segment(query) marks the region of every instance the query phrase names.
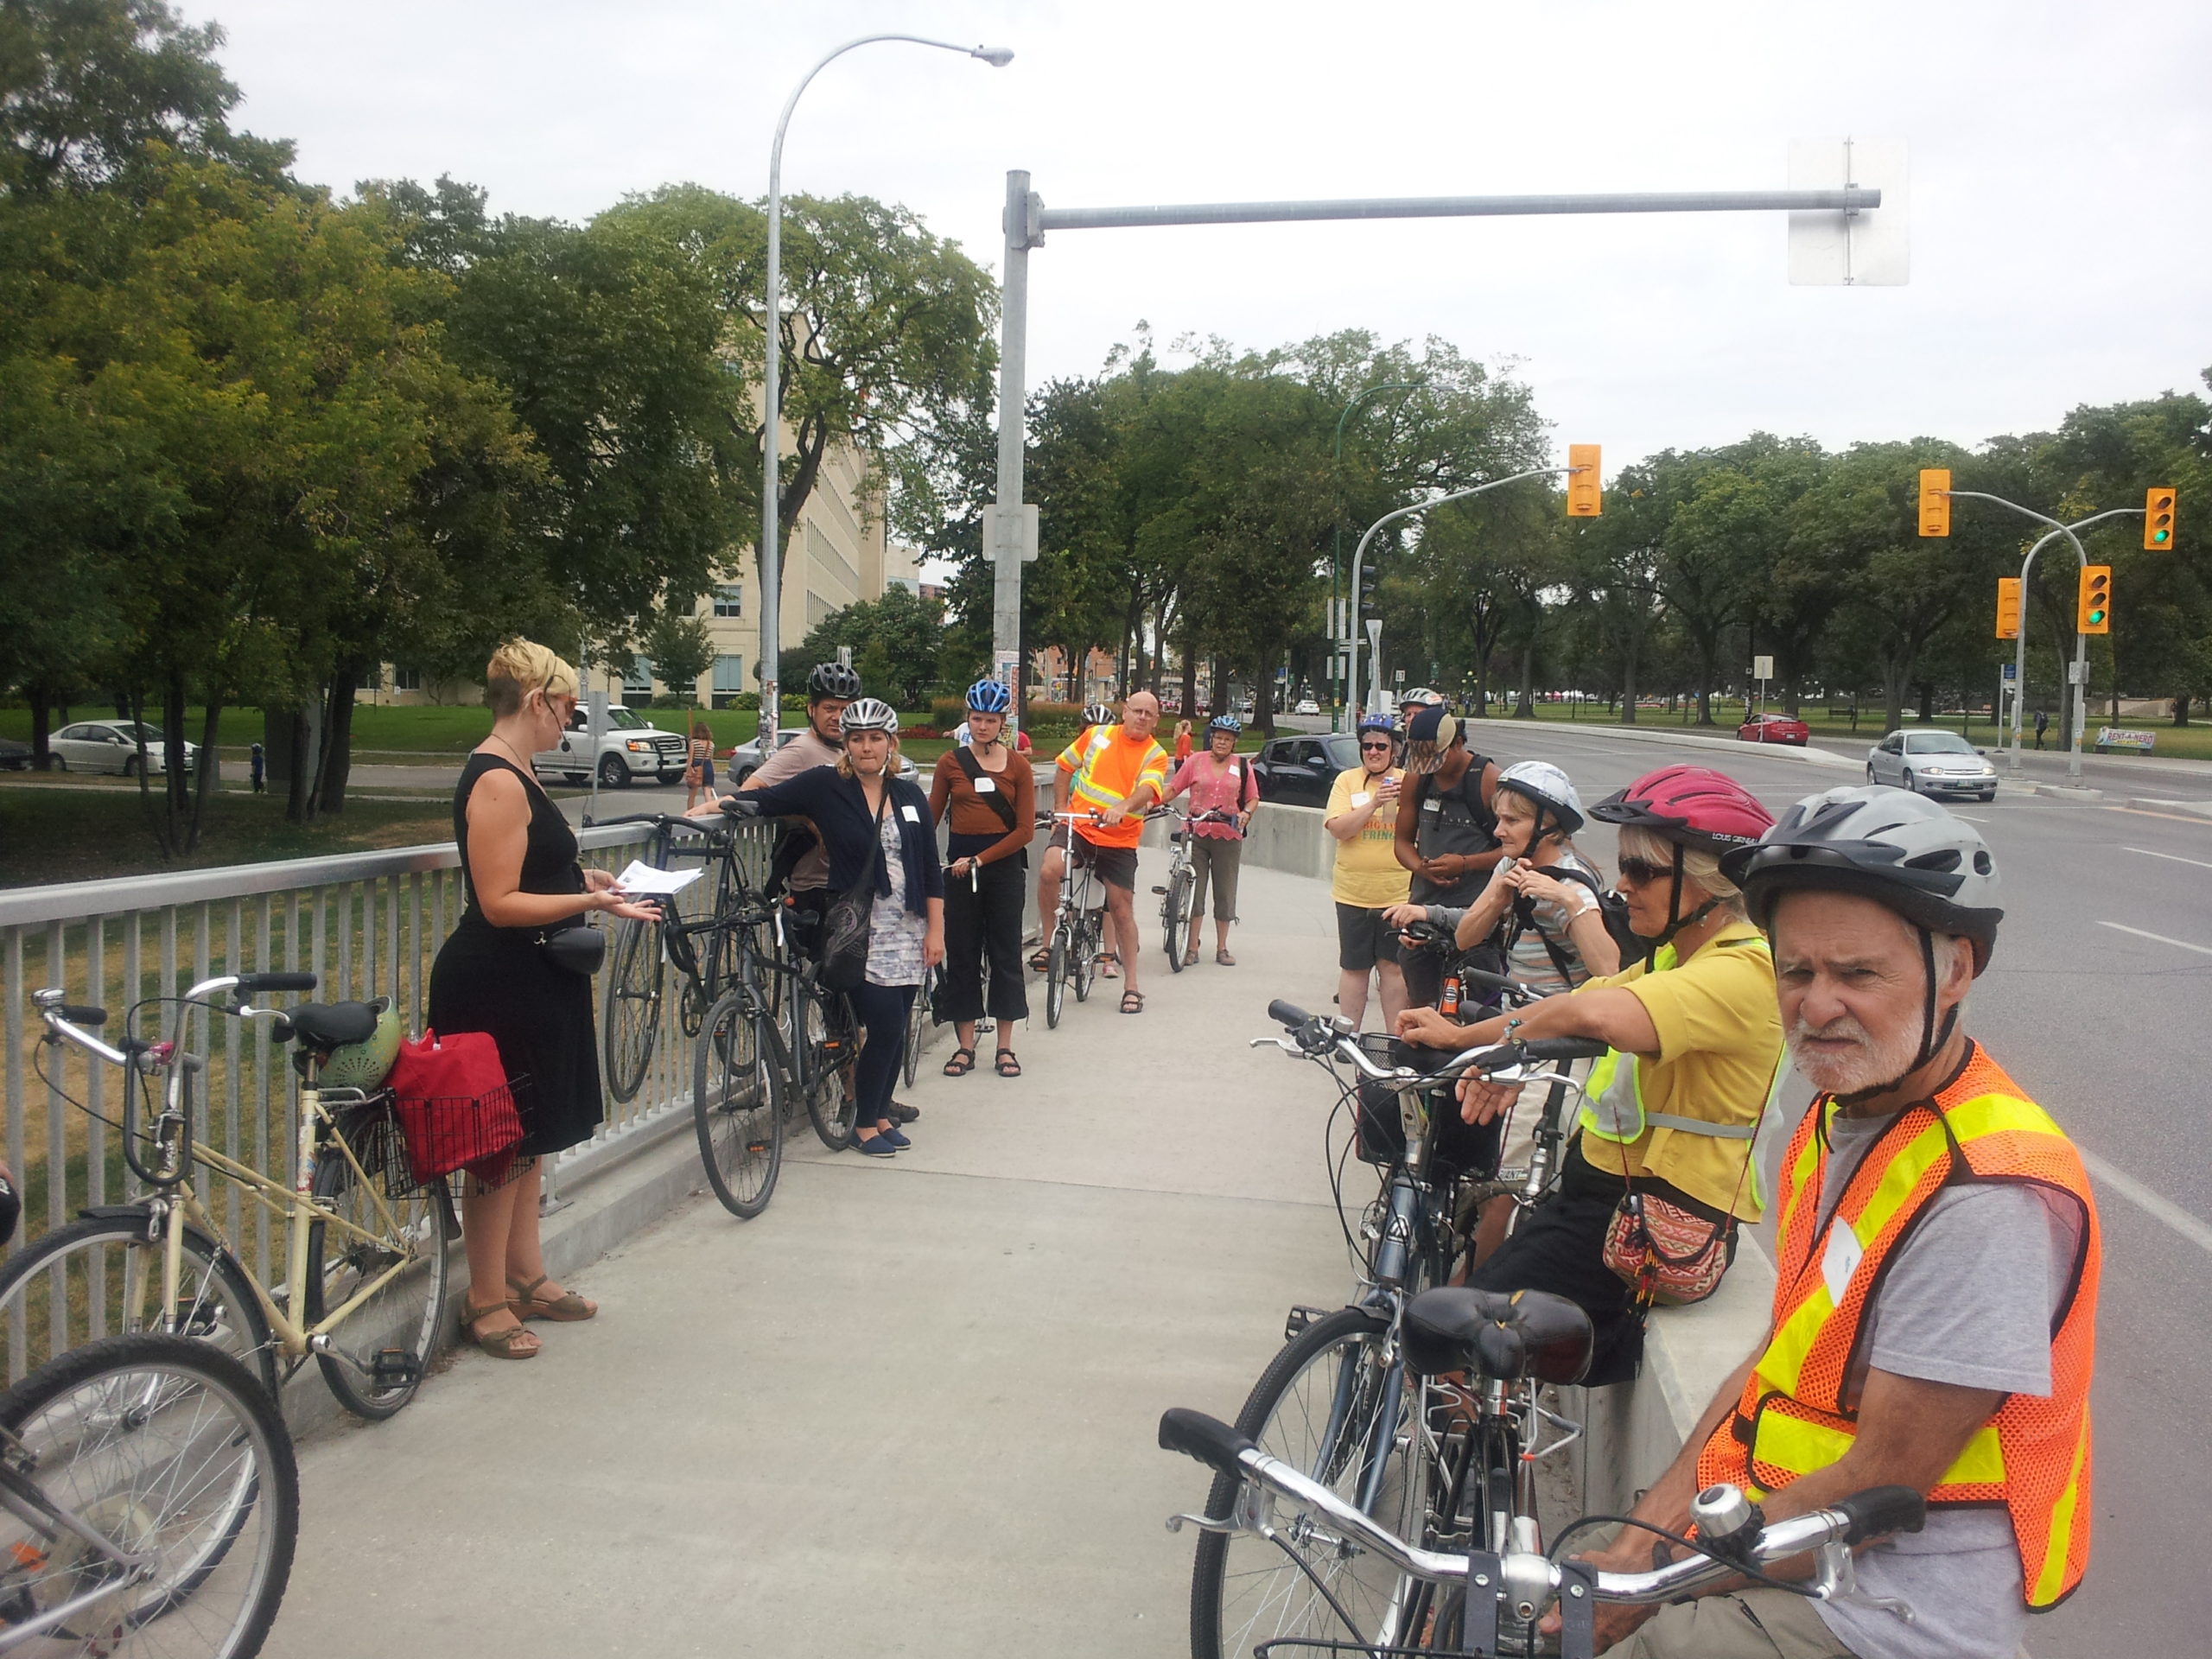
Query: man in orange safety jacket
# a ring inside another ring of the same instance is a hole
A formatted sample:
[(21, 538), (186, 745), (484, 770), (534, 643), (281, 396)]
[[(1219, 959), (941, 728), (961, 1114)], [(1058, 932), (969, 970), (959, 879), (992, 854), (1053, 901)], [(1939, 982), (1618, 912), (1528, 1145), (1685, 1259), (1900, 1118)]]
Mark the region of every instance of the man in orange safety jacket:
[[(1777, 1283), (1768, 1336), (1719, 1391), (1675, 1464), (1636, 1507), (1635, 1517), (1681, 1533), (1694, 1492), (1719, 1481), (1743, 1486), (1771, 1520), (1821, 1508), (1870, 1486), (1908, 1484), (1928, 1497), (1925, 1529), (1874, 1543), (1857, 1562), (1858, 1593), (1820, 1601), (1767, 1586), (1727, 1588), (1666, 1609), (1601, 1607), (1600, 1646), (1625, 1659), (2013, 1659), (2027, 1617), (2069, 1595), (2087, 1567), (2092, 1509), (2089, 1396), (2101, 1253), (2098, 1215), (2079, 1155), (2062, 1130), (1960, 1027), (1968, 990), (1988, 961), (2001, 917), (1990, 851), (1973, 828), (1920, 796), (1870, 785), (1834, 789), (1793, 806), (1762, 840), (1723, 859), (1773, 946), (1782, 1021), (1794, 1062), (1820, 1091), (1785, 1153), (1780, 1172)], [(1595, 1561), (1611, 1571), (1649, 1569), (1654, 1539), (1630, 1527)]]

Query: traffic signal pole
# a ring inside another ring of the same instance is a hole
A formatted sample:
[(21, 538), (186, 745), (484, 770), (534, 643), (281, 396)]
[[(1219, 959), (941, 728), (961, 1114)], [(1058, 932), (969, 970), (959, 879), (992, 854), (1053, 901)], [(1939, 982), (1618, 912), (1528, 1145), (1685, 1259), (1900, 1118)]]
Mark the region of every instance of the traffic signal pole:
[[(2029, 591), (2028, 581), (2037, 556), (2046, 544), (2063, 535), (2073, 547), (2080, 568), (2086, 569), (2089, 562), (2076, 531), (2105, 520), (2126, 516), (2141, 516), (2143, 508), (2109, 509), (2067, 524), (2006, 499), (1980, 492), (1949, 490), (1942, 493), (1953, 499), (1969, 499), (1986, 500), (2052, 527), (2029, 549), (2021, 568), (2021, 626), (2016, 643), (2016, 688), (2013, 702), (2009, 770), (2017, 777), (2021, 766), (2022, 709), (2025, 692), (2026, 619)], [(2073, 698), (2069, 710), (2068, 778), (2078, 781), (2082, 776), (2082, 744), (2086, 721), (2087, 667), (2086, 658), (2087, 635), (2076, 629), (2072, 679)]]

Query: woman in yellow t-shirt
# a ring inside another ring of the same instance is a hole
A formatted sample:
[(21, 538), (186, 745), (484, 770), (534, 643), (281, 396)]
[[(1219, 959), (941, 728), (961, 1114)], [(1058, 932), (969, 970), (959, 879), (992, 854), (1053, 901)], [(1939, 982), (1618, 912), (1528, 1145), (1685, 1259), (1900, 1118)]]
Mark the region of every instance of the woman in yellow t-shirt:
[(1386, 1028), (1394, 1026), (1407, 1002), (1395, 933), (1385, 918), (1389, 907), (1408, 901), (1410, 878), (1394, 851), (1398, 798), (1404, 774), (1395, 764), (1396, 742), (1387, 720), (1363, 720), (1358, 734), (1361, 766), (1338, 774), (1332, 791), (1323, 826), (1337, 842), (1332, 887), (1339, 932), (1339, 1010), (1357, 1027), (1362, 1023), (1367, 1007), (1370, 974), (1378, 982)]

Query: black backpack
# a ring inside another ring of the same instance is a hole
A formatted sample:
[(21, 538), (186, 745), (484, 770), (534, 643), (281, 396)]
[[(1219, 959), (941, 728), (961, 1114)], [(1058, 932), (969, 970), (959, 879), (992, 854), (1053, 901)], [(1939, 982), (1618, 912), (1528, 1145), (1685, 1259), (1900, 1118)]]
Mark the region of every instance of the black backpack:
[[(1605, 890), (1597, 878), (1571, 866), (1560, 866), (1548, 872), (1558, 879), (1572, 880), (1591, 889), (1606, 931), (1619, 950), (1623, 967), (1646, 957), (1649, 943), (1635, 934), (1630, 925), (1626, 902), (1618, 893)], [(1573, 982), (1568, 960), (1554, 941), (1540, 932), (1540, 937), (1560, 977)], [(1515, 907), (1515, 937), (1535, 927), (1532, 913), (1525, 899), (1517, 899)]]

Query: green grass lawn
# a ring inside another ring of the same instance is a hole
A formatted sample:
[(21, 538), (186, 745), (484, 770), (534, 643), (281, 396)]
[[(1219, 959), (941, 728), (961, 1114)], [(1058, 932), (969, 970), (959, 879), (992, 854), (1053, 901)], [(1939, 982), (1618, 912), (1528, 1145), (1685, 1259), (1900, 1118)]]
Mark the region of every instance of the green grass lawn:
[(165, 861), (137, 792), (110, 789), (0, 786), (0, 887), (41, 884), (265, 861), (449, 841), (453, 828), (449, 805), (353, 798), (343, 815), (304, 828), (286, 822), (282, 796), (225, 792), (211, 807), (211, 818), (198, 851), (173, 863)]

